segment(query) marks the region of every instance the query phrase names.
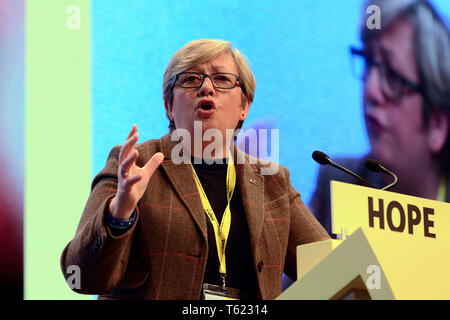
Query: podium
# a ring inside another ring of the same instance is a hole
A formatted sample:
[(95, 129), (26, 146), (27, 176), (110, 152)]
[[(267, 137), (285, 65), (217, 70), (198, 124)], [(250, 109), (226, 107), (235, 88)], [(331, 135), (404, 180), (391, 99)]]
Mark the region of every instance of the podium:
[(319, 299), (450, 299), (450, 204), (421, 198), (334, 181), (331, 181), (332, 205), (332, 232), (338, 235), (339, 240), (326, 240), (297, 247), (297, 280), (276, 299), (283, 300)]

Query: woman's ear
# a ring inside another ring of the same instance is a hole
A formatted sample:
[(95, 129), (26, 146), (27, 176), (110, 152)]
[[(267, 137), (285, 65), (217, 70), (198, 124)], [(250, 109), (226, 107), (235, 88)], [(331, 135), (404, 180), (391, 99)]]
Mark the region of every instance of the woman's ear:
[(240, 121), (244, 121), (246, 118), (248, 114), (250, 107), (251, 103), (250, 103), (247, 98), (246, 101), (243, 105), (243, 108), (239, 119)]
[(431, 115), (429, 124), (428, 125), (428, 146), (431, 153), (436, 154), (440, 153), (444, 147), (449, 134), (449, 118), (444, 111), (438, 111)]
[(173, 116), (171, 110), (171, 105), (165, 100), (164, 99), (164, 104), (166, 111), (166, 113), (170, 121), (173, 121)]

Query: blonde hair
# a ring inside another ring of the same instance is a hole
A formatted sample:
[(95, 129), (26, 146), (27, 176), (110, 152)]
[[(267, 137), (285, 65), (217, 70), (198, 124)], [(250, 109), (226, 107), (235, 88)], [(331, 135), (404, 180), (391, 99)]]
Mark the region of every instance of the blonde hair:
[[(229, 53), (233, 58), (235, 62), (240, 80), (240, 84), (242, 91), (243, 104), (249, 102), (253, 101), (256, 84), (253, 74), (247, 63), (246, 59), (240, 51), (232, 46), (230, 41), (211, 39), (200, 39), (189, 42), (180, 49), (173, 55), (168, 64), (164, 73), (163, 84), (163, 99), (171, 105), (173, 101), (173, 97), (172, 86), (174, 79), (178, 73), (183, 72), (198, 65), (208, 61), (222, 53)], [(174, 122), (165, 113), (170, 122), (169, 127), (170, 131), (174, 129)], [(240, 121), (237, 128), (241, 127), (243, 121)]]

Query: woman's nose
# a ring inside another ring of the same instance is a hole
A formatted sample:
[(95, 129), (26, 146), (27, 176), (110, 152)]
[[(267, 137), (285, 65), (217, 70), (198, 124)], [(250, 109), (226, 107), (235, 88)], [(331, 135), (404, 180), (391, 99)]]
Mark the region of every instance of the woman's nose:
[(364, 97), (365, 101), (370, 101), (374, 105), (383, 105), (385, 98), (381, 86), (380, 72), (378, 68), (372, 67), (367, 72), (366, 78), (363, 83)]
[(211, 77), (205, 76), (205, 78), (202, 85), (199, 89), (199, 95), (202, 96), (214, 95), (214, 88)]

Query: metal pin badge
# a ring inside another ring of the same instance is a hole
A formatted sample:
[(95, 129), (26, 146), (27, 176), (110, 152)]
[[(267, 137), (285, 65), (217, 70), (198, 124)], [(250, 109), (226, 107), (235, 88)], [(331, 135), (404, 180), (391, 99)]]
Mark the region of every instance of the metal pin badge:
[(254, 181), (251, 177), (251, 179), (249, 179), (249, 182), (254, 184), (257, 185), (258, 185), (258, 183), (255, 179)]

